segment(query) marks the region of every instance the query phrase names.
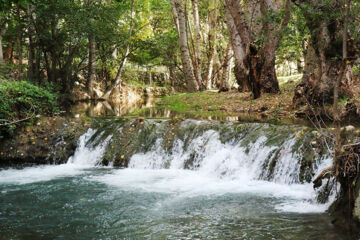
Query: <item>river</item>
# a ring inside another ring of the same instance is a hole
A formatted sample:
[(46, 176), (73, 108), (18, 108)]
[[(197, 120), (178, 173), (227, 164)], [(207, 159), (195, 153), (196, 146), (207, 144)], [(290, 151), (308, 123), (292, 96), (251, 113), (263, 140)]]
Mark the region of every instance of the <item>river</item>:
[[(328, 154), (315, 151), (314, 159), (309, 166), (304, 145), (316, 138), (316, 132), (300, 126), (273, 126), (269, 124), (243, 124), (208, 121), (183, 120), (175, 127), (170, 120), (145, 120), (132, 136), (126, 135), (129, 139), (134, 136), (140, 141), (130, 158), (126, 168), (113, 167), (115, 160), (105, 167), (101, 164), (108, 149), (123, 147), (115, 144), (114, 139), (125, 134), (125, 125), (112, 120), (102, 120), (109, 125), (114, 125), (111, 131), (90, 128), (80, 139), (75, 153), (66, 164), (37, 166), (22, 168), (4, 168), (0, 170), (0, 239), (293, 239), (354, 239), (332, 225), (331, 220), (326, 211), (335, 198), (339, 186), (332, 184), (326, 200), (321, 203), (317, 201), (320, 190), (314, 190), (311, 181), (323, 169), (331, 165), (332, 161)], [(170, 147), (164, 147), (168, 129), (173, 140)], [(134, 126), (134, 120), (126, 120), (130, 125)]]

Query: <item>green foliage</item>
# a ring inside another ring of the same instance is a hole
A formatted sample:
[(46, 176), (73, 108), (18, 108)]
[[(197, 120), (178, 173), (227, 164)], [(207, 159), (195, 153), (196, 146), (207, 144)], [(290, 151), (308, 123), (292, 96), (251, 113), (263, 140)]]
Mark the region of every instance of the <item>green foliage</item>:
[(16, 125), (12, 123), (20, 120), (34, 117), (38, 114), (45, 114), (47, 115), (52, 114), (58, 110), (56, 102), (56, 96), (52, 93), (44, 88), (36, 86), (29, 82), (25, 81), (18, 82), (16, 81), (5, 81), (0, 83), (0, 134), (3, 135), (6, 133), (10, 133), (14, 129)]

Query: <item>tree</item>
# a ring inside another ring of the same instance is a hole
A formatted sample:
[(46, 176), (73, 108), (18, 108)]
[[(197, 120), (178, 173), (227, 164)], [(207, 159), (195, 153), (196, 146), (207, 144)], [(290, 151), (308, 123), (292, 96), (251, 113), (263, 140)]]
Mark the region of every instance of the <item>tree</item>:
[(194, 25), (194, 39), (193, 43), (194, 47), (194, 58), (193, 62), (194, 68), (194, 73), (199, 86), (200, 88), (203, 82), (201, 72), (201, 43), (200, 24), (199, 11), (199, 7), (198, 0), (192, 0), (193, 11)]
[[(353, 41), (349, 36), (348, 49), (348, 55), (346, 60), (350, 64), (344, 69), (342, 69), (344, 61), (342, 55), (342, 45), (344, 41), (344, 34), (350, 35), (350, 31), (344, 32), (343, 23), (345, 11), (337, 11), (343, 7), (342, 1), (304, 1), (296, 2), (305, 18), (307, 27), (310, 33), (310, 37), (306, 52), (305, 61), (305, 70), (302, 82), (295, 88), (294, 104), (297, 105), (306, 103), (310, 105), (314, 108), (322, 108), (324, 104), (333, 102), (334, 98), (334, 87), (336, 83), (337, 76), (344, 70), (343, 78), (339, 81), (339, 97), (352, 96), (352, 92), (351, 59), (355, 59), (357, 54), (355, 50), (359, 41)], [(355, 23), (354, 19), (356, 14), (351, 12), (349, 22)], [(310, 9), (322, 9), (320, 11), (315, 12)]]
[(217, 0), (210, 0), (209, 3), (208, 15), (209, 23), (208, 41), (207, 44), (208, 45), (207, 52), (207, 62), (205, 76), (205, 88), (207, 89), (211, 89), (212, 85), (212, 81), (213, 69), (215, 54), (216, 48), (215, 44), (216, 36), (216, 31), (217, 21), (218, 11)]
[(194, 92), (199, 90), (199, 86), (196, 80), (191, 60), (190, 55), (188, 44), (188, 40), (185, 14), (184, 5), (181, 0), (172, 0), (172, 4), (175, 9), (176, 13), (175, 18), (177, 18), (176, 20), (179, 24), (179, 43), (183, 68), (183, 70), (187, 84), (188, 91), (190, 92)]
[[(285, 1), (284, 5), (276, 1), (267, 1), (263, 0), (257, 1), (244, 1), (247, 8), (247, 13), (238, 0), (225, 0), (225, 6), (227, 9), (227, 17), (228, 23), (232, 18), (236, 31), (230, 34), (235, 37), (237, 33), (241, 40), (241, 44), (237, 44), (233, 43), (233, 47), (241, 48), (241, 50), (234, 49), (234, 51), (243, 52), (244, 56), (242, 57), (245, 76), (251, 86), (251, 90), (255, 99), (266, 93), (279, 93), (279, 87), (275, 70), (275, 64), (276, 54), (282, 34), (281, 33), (288, 23), (290, 16), (290, 0)], [(261, 20), (261, 27), (253, 26), (253, 22)], [(228, 31), (233, 31), (234, 27), (230, 26)], [(249, 21), (247, 16), (249, 13), (252, 16)], [(237, 67), (242, 67), (239, 63)]]
[(7, 23), (2, 23), (2, 26), (0, 28), (0, 65), (4, 64), (4, 58), (3, 54), (2, 39), (4, 34), (7, 28)]

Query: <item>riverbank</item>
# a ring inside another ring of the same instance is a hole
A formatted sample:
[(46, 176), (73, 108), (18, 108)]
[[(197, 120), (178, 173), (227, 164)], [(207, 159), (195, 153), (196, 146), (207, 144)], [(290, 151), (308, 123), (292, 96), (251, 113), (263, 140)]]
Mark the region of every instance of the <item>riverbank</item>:
[[(236, 90), (232, 90), (228, 92), (208, 91), (192, 93), (180, 93), (167, 96), (159, 100), (156, 104), (158, 109), (166, 109), (172, 111), (180, 116), (207, 119), (224, 119), (233, 117), (239, 121), (248, 122), (262, 122), (280, 124), (300, 124), (313, 125), (314, 113), (309, 110), (307, 106), (294, 106), (293, 99), (295, 86), (301, 82), (302, 74), (288, 77), (279, 77), (280, 88), (281, 90), (280, 94), (266, 94), (257, 99), (253, 99), (250, 92), (240, 93)], [(343, 120), (342, 124), (359, 124), (360, 114), (358, 101), (360, 98), (360, 86), (354, 86), (354, 97), (351, 99), (340, 99), (339, 103)], [(317, 117), (324, 121), (331, 122), (332, 111), (333, 105), (328, 105)]]

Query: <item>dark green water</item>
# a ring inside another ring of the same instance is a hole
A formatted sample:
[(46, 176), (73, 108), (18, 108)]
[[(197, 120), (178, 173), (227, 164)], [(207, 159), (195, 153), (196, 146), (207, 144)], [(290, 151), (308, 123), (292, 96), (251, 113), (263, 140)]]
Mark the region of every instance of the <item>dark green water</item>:
[[(341, 233), (331, 225), (330, 220), (325, 213), (292, 213), (280, 211), (275, 208), (292, 197), (285, 194), (277, 196), (276, 191), (264, 191), (261, 183), (251, 183), (239, 191), (234, 189), (229, 182), (203, 184), (193, 171), (143, 170), (100, 169), (96, 168), (87, 169), (65, 166), (49, 166), (41, 168), (30, 168), (23, 170), (8, 170), (0, 171), (0, 239), (295, 239), (354, 239)], [(19, 178), (13, 178), (14, 174), (24, 174)], [(190, 178), (195, 179), (192, 187)]]

